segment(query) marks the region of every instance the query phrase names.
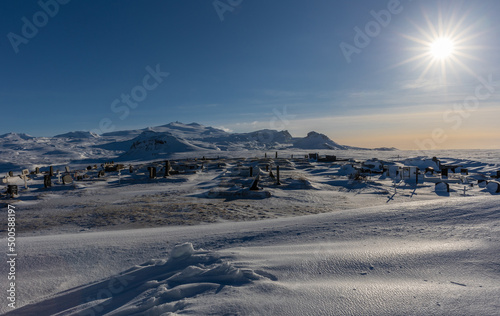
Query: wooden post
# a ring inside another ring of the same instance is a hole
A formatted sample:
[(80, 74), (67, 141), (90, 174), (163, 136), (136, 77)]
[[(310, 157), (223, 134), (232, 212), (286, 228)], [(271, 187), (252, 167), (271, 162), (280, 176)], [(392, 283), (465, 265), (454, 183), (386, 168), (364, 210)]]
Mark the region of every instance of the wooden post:
[(134, 171), (133, 167), (131, 164), (129, 167), (129, 173), (133, 173)]
[(149, 178), (152, 179), (156, 178), (156, 167), (148, 167), (149, 173)]
[(265, 158), (267, 158), (267, 153), (265, 153)]
[(249, 176), (252, 177), (253, 177), (253, 167), (250, 167), (249, 170)]
[(448, 169), (447, 168), (443, 168), (441, 172), (442, 172), (442, 177), (448, 177)]
[(266, 165), (266, 172), (269, 172), (269, 165)]
[(280, 175), (279, 166), (276, 166), (277, 178), (276, 186), (277, 185), (281, 185), (280, 180)]
[(165, 172), (164, 177), (166, 177), (170, 176), (170, 161), (168, 160), (166, 160), (165, 165)]
[(40, 171), (39, 167), (36, 167), (35, 170), (35, 174), (39, 174), (40, 172)]
[(47, 188), (51, 187), (52, 186), (51, 182), (51, 178), (50, 175), (44, 175), (44, 187)]
[(53, 177), (54, 175), (53, 166), (50, 166), (49, 171), (49, 176)]
[(278, 157), (278, 152), (276, 151), (275, 156), (276, 160)]

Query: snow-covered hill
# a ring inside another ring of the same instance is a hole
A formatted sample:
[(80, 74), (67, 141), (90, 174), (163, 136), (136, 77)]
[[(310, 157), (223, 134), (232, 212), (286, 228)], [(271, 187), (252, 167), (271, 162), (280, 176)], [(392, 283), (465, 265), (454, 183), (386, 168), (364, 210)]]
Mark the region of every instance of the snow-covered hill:
[(9, 133), (1, 135), (0, 136), (0, 140), (5, 141), (16, 141), (29, 140), (34, 139), (34, 137), (30, 135), (23, 133)]
[(202, 151), (206, 149), (195, 145), (187, 140), (167, 132), (145, 131), (131, 141), (131, 145), (129, 150), (124, 154), (119, 157), (120, 159), (133, 160), (145, 160), (153, 159), (157, 157), (166, 156), (171, 153), (180, 152)]
[(325, 135), (313, 131), (308, 133), (308, 135), (304, 138), (299, 138), (295, 140), (293, 145), (295, 148), (306, 149), (337, 149), (344, 150), (348, 147), (340, 145), (333, 141)]
[(97, 138), (100, 136), (92, 132), (84, 131), (76, 131), (74, 132), (70, 132), (54, 136), (56, 138), (79, 138), (83, 139), (90, 138)]
[(340, 145), (323, 134), (311, 132), (304, 138), (294, 137), (287, 131), (279, 131), (266, 129), (247, 133), (230, 133), (220, 129), (195, 123), (186, 124), (178, 122), (173, 122), (165, 125), (133, 130), (118, 131), (99, 135), (85, 131), (74, 131), (50, 137), (35, 137), (25, 134), (12, 133), (0, 135), (0, 172), (4, 172), (14, 169), (41, 167), (55, 165), (95, 163), (113, 160), (146, 160), (167, 158), (174, 154), (200, 152), (217, 155), (227, 152), (258, 150), (292, 150), (296, 149), (311, 150), (344, 150), (354, 148), (349, 146)]

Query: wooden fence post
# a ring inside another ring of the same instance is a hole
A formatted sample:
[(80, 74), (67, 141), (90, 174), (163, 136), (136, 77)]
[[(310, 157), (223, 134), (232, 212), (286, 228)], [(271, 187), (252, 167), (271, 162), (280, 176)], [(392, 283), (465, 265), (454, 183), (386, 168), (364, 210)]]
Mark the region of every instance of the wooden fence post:
[(277, 179), (276, 185), (281, 185), (280, 181), (280, 177), (279, 164), (277, 167), (276, 165)]
[(170, 176), (170, 161), (168, 160), (166, 160), (165, 165), (165, 172), (164, 177), (166, 177)]

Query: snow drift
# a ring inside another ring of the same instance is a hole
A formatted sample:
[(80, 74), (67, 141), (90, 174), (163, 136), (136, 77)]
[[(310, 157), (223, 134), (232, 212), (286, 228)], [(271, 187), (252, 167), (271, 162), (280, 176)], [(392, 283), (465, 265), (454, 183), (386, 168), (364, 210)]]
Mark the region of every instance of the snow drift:
[[(500, 288), (500, 272), (498, 268), (498, 254), (500, 250), (500, 208), (496, 195), (470, 198), (458, 197), (444, 200), (394, 204), (308, 216), (255, 222), (225, 223), (187, 227), (128, 230), (20, 238), (19, 267), (19, 309), (11, 311), (5, 306), (0, 306), (0, 312), (9, 315), (170, 315), (181, 314), (200, 315), (498, 315)], [(176, 245), (167, 257), (166, 250), (172, 248), (168, 244)], [(5, 274), (6, 265), (0, 265), (0, 272)], [(205, 251), (199, 248), (218, 250)]]
[(115, 316), (144, 315), (161, 315), (182, 310), (188, 305), (184, 300), (191, 297), (216, 293), (226, 286), (241, 286), (263, 277), (250, 270), (237, 268), (222, 259), (215, 253), (202, 250), (194, 250), (192, 243), (184, 243), (173, 248), (168, 259), (164, 260), (151, 260), (117, 275), (97, 282), (64, 291), (38, 303), (26, 306), (6, 315), (74, 315), (111, 315)]

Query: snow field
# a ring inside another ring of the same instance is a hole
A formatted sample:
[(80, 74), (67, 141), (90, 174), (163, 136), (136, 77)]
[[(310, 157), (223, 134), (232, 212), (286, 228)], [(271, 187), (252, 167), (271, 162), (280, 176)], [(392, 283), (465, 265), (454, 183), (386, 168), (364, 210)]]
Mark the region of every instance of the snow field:
[[(315, 315), (319, 314), (376, 315), (496, 315), (500, 304), (500, 271), (498, 267), (498, 254), (500, 250), (500, 208), (494, 195), (386, 205), (299, 217), (250, 222), (226, 223), (186, 227), (170, 227), (20, 238), (18, 247), (20, 254), (19, 280), (29, 280), (30, 287), (19, 287), (21, 305), (34, 303), (18, 310), (19, 315), (31, 308), (50, 311), (53, 305), (66, 311), (64, 315), (105, 308), (109, 315), (158, 315), (169, 312), (178, 314), (211, 315), (237, 314), (244, 315)], [(127, 291), (98, 300), (97, 292), (120, 286), (114, 280), (127, 273), (141, 275), (139, 284), (127, 287)]]

